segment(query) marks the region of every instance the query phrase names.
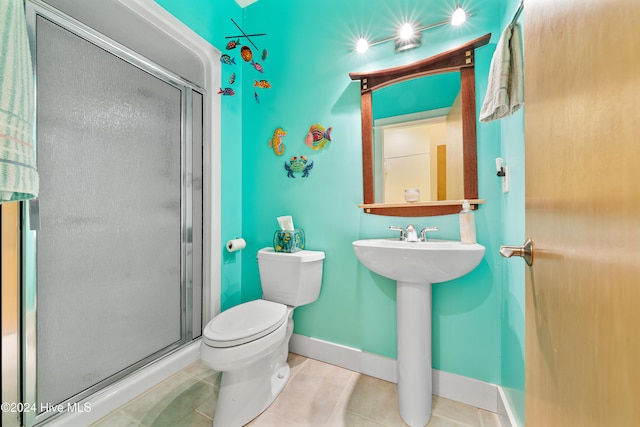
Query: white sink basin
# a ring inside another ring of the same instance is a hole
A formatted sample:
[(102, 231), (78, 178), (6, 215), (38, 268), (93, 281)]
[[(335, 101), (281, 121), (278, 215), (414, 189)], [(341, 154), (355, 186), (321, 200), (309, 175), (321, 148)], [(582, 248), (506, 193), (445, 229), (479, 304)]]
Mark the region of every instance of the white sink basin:
[(480, 244), (465, 244), (455, 241), (436, 240), (424, 242), (409, 242), (396, 239), (366, 239), (353, 242), (353, 247), (358, 260), (372, 271), (383, 276), (397, 281), (426, 284), (444, 282), (458, 278), (472, 271), (481, 262), (486, 249)]
[(464, 244), (454, 241), (407, 242), (396, 239), (367, 239), (353, 242), (353, 248), (358, 259), (370, 270), (385, 277), (396, 280), (397, 290), (396, 294), (397, 344), (397, 369), (398, 403), (400, 415), (406, 424), (412, 427), (424, 427), (431, 418), (432, 389), (431, 348), (431, 328), (432, 324), (431, 305), (432, 290), (431, 284), (455, 279), (472, 271), (481, 262), (486, 249), (480, 244)]

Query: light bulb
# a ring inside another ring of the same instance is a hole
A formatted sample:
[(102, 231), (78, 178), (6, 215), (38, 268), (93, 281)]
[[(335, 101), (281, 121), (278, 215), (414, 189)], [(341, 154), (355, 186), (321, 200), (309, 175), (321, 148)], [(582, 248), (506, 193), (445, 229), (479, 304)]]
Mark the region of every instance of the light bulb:
[(406, 40), (412, 38), (414, 34), (414, 31), (413, 27), (410, 23), (406, 23), (401, 27), (400, 34), (400, 38)]
[(466, 13), (462, 7), (458, 6), (454, 12), (451, 19), (451, 24), (454, 26), (458, 26), (465, 22), (466, 20)]
[(360, 38), (357, 43), (356, 50), (359, 53), (363, 53), (367, 51), (369, 47), (369, 44), (367, 40), (363, 38)]

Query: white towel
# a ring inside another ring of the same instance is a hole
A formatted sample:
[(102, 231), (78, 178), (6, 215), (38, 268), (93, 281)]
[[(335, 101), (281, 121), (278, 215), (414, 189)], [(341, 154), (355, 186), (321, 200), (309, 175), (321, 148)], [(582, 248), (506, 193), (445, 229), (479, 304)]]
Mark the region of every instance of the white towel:
[(480, 113), (480, 121), (487, 122), (503, 118), (517, 111), (524, 104), (523, 71), (523, 58), (520, 26), (516, 24), (510, 24), (504, 30), (498, 43), (491, 62), (487, 92)]
[(33, 142), (35, 109), (33, 72), (26, 26), (25, 14), (22, 0), (1, 0), (0, 5), (0, 202), (30, 199), (38, 196), (38, 177), (36, 167), (35, 149)]

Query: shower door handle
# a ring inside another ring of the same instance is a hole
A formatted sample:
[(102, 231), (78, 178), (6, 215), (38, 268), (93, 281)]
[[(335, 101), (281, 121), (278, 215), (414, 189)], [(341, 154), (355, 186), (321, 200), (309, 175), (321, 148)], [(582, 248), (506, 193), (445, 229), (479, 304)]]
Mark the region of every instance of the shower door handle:
[(515, 256), (523, 257), (525, 261), (530, 267), (533, 263), (533, 242), (531, 238), (528, 238), (523, 246), (500, 246), (500, 253), (503, 257), (508, 258)]
[(38, 198), (34, 199), (29, 199), (29, 224), (30, 230), (35, 231), (40, 231), (40, 214), (39, 199)]

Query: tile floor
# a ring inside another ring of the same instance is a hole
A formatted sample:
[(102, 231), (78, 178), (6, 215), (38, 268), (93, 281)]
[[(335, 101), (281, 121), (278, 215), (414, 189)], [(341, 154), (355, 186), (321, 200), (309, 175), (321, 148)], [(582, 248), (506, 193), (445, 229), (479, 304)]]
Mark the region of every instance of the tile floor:
[[(406, 426), (398, 414), (396, 385), (391, 383), (291, 353), (288, 360), (292, 369), (289, 382), (277, 400), (262, 414), (247, 425), (251, 427), (292, 427), (296, 426), (321, 427), (347, 427)], [(90, 427), (211, 427), (220, 375), (198, 361), (120, 408)], [(434, 396), (432, 415), (428, 427), (500, 427), (500, 422), (496, 414), (436, 396)]]

